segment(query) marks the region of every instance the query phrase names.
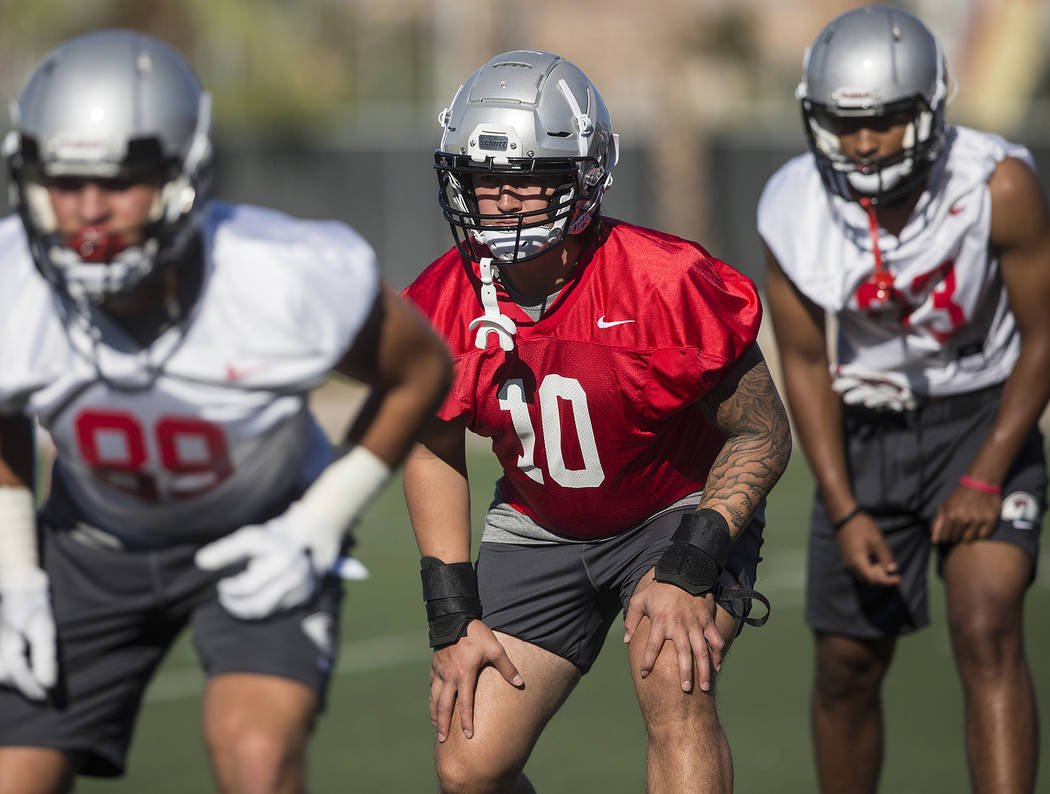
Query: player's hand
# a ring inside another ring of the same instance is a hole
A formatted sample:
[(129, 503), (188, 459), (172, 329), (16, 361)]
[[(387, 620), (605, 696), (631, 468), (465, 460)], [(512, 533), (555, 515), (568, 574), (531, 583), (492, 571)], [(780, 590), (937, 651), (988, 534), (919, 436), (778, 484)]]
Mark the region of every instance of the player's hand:
[(863, 511), (837, 531), (836, 536), (842, 561), (847, 570), (860, 581), (872, 585), (891, 587), (900, 583), (901, 578), (896, 561), (877, 523)]
[(480, 620), (473, 620), (468, 627), (467, 634), (457, 642), (434, 651), (430, 676), (430, 689), (429, 708), (431, 721), (437, 731), (438, 742), (444, 742), (449, 735), (454, 711), (458, 711), (461, 729), (468, 740), (473, 736), (474, 697), (479, 673), (486, 666), (490, 665), (496, 668), (508, 683), (516, 687), (522, 687), (524, 682), (516, 667), (509, 658), (503, 646), (489, 628)]
[(630, 600), (625, 618), (625, 643), (630, 642), (642, 617), (650, 618), (650, 628), (640, 665), (639, 675), (644, 678), (650, 674), (666, 641), (672, 641), (677, 660), (682, 691), (692, 691), (694, 661), (701, 691), (710, 691), (712, 671), (720, 670), (726, 643), (715, 623), (716, 605), (714, 595), (693, 596), (675, 585), (653, 581), (654, 568), (642, 578)]
[(305, 603), (317, 591), (324, 576), (331, 571), (338, 555), (341, 542), (337, 534), (327, 530), (318, 531), (316, 519), (296, 501), (286, 512), (263, 524), (246, 526), (199, 549), (195, 557), (197, 566), (208, 571), (246, 563), (243, 570), (220, 580), (217, 586), (219, 601), (228, 612), (240, 619), (258, 620)]
[(50, 600), (48, 575), (39, 568), (5, 571), (0, 582), (0, 685), (13, 686), (29, 699), (42, 700), (47, 697), (47, 690), (54, 686), (57, 676), (56, 631)]
[(931, 538), (934, 543), (947, 543), (970, 542), (989, 537), (998, 525), (1002, 502), (1000, 495), (985, 493), (958, 485), (944, 502), (939, 506), (931, 527)]

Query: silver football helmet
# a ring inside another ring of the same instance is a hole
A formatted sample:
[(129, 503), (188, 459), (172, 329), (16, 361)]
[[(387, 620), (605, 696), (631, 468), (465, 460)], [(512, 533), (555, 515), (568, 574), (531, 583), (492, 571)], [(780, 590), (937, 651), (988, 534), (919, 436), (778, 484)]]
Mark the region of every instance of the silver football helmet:
[[(507, 264), (535, 258), (565, 239), (586, 229), (597, 212), (603, 193), (612, 185), (612, 170), (618, 158), (618, 136), (612, 133), (609, 113), (595, 86), (578, 67), (557, 55), (535, 51), (512, 51), (496, 56), (470, 76), (438, 118), (444, 132), (434, 158), (439, 180), (439, 203), (461, 253), (476, 262), (487, 255)], [(479, 213), (473, 178), (494, 173), (556, 177), (558, 185), (547, 209), (517, 214), (515, 225), (494, 225), (495, 220), (507, 220), (506, 216)]]
[[(109, 296), (132, 289), (146, 277), (178, 261), (194, 233), (196, 218), (211, 189), (212, 157), (210, 98), (182, 56), (156, 38), (132, 31), (108, 30), (75, 37), (50, 52), (36, 68), (12, 109), (13, 129), (4, 141), (3, 151), (9, 167), (11, 194), (23, 220), (36, 265), (54, 286), (78, 300), (102, 302)], [(146, 225), (142, 244), (127, 246), (119, 234), (91, 227), (67, 240), (61, 237), (45, 183), (60, 178), (141, 178), (142, 173), (160, 174), (161, 188)]]
[[(873, 203), (891, 203), (904, 197), (920, 184), (943, 150), (945, 133), (945, 108), (950, 99), (948, 68), (939, 43), (920, 20), (902, 9), (886, 6), (867, 6), (843, 13), (824, 27), (804, 56), (803, 78), (795, 93), (800, 101), (805, 131), (827, 189), (852, 200), (858, 194), (871, 198)], [(892, 117), (909, 118), (902, 150), (892, 156), (858, 164), (844, 155), (836, 128), (849, 118)]]

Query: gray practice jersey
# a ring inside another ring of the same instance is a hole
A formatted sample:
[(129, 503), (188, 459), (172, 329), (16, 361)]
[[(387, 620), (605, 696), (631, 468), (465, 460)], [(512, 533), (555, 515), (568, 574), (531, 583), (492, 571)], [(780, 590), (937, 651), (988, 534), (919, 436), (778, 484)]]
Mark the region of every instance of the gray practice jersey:
[(758, 207), (758, 226), (761, 236), (788, 277), (807, 298), (838, 317), (837, 355), (841, 374), (881, 372), (899, 373), (916, 395), (948, 395), (976, 390), (1006, 380), (1019, 352), (1020, 341), (1001, 280), (997, 257), (989, 250), (990, 204), (988, 181), (1000, 161), (1007, 157), (1019, 158), (1035, 170), (1029, 150), (991, 134), (953, 126), (947, 133), (946, 152), (932, 168), (927, 187), (899, 238), (880, 228), (877, 232), (877, 246), (893, 282), (886, 301), (874, 300), (870, 279), (875, 269), (875, 246), (869, 215), (860, 204), (825, 191), (811, 153), (798, 156), (780, 168), (767, 183)]
[(33, 415), (50, 433), (59, 454), (56, 470), (84, 521), (137, 544), (158, 545), (214, 536), (255, 519), (274, 501), (308, 484), (331, 459), (331, 446), (307, 411), (307, 391), (320, 384), (353, 343), (379, 294), (379, 276), (372, 249), (352, 230), (340, 223), (298, 220), (269, 209), (211, 202), (202, 216), (203, 280), (199, 298), (182, 322), (166, 330), (145, 350), (133, 342), (121, 328), (92, 306), (90, 322), (51, 290), (32, 262), (18, 218), (0, 221), (0, 412)]

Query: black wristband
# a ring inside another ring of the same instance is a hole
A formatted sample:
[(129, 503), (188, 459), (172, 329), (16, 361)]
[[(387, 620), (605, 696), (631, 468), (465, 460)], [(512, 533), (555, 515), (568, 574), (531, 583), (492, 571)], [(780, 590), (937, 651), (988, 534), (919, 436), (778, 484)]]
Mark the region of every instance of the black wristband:
[(465, 635), (470, 622), (481, 617), (481, 606), (474, 569), (470, 562), (447, 564), (434, 557), (423, 557), (420, 572), (428, 620), (430, 646), (435, 649), (452, 644)]
[(719, 577), (728, 560), (732, 543), (732, 539), (727, 522), (721, 514), (711, 509), (705, 508), (682, 516), (678, 527), (672, 538), (672, 542), (655, 567), (655, 581), (676, 585), (696, 597), (715, 591), (717, 595)]
[(856, 506), (844, 516), (831, 524), (833, 531), (837, 532), (859, 514), (863, 511), (860, 505)]

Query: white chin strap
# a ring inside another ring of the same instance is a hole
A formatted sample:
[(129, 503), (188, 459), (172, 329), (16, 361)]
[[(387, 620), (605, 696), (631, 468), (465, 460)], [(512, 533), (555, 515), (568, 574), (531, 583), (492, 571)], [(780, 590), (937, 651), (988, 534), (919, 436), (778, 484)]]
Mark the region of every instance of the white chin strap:
[(492, 259), (487, 257), (479, 261), (479, 275), (481, 282), (481, 302), (485, 313), (470, 322), (468, 330), (476, 330), (475, 347), (484, 350), (488, 345), (488, 334), (496, 333), (501, 349), (508, 352), (514, 349), (513, 337), (516, 333), (516, 325), (510, 318), (500, 312), (492, 269)]

